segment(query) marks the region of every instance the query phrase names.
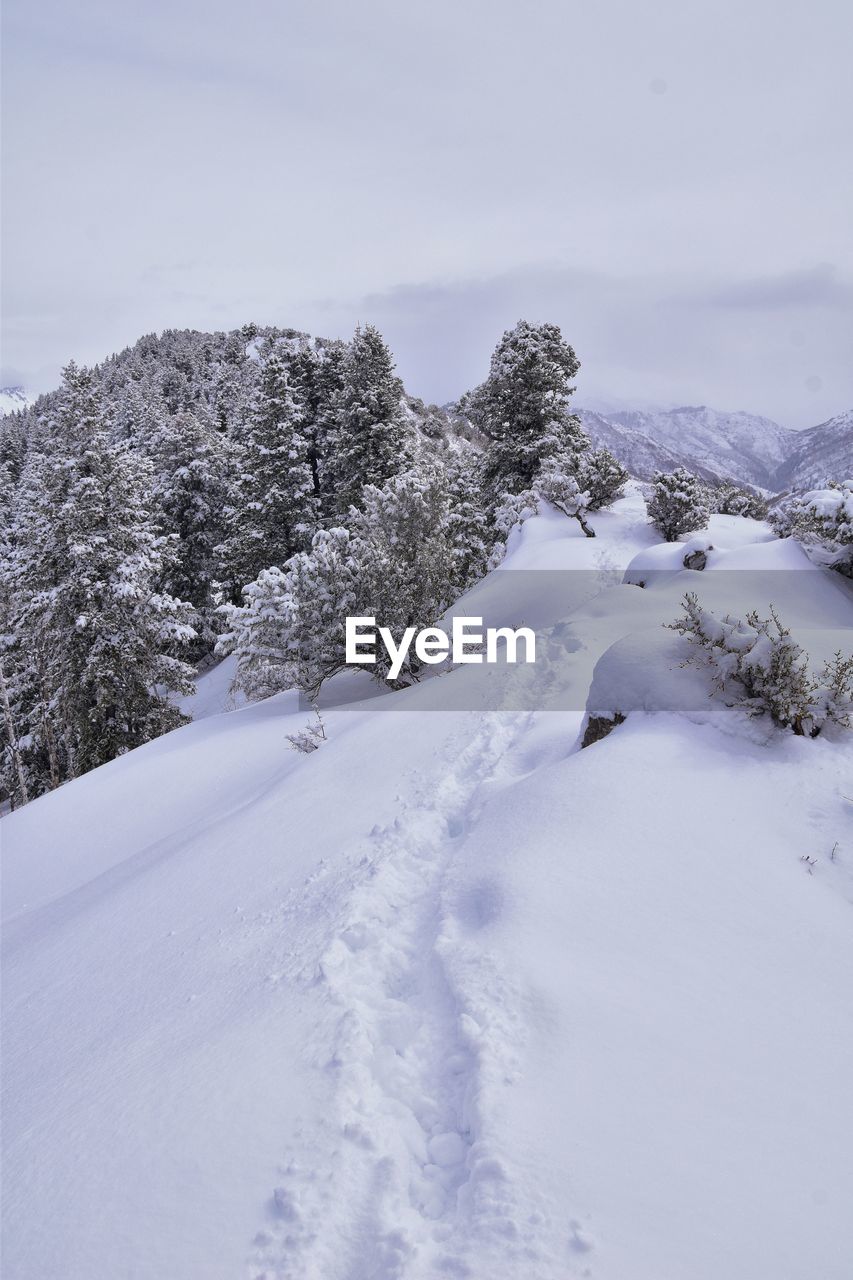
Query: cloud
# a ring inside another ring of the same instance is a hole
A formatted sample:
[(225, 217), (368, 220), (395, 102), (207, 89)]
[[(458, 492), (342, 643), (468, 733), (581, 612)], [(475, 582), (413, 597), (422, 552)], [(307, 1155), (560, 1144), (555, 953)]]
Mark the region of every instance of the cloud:
[(581, 360), (576, 396), (579, 402), (707, 403), (723, 409), (742, 409), (770, 416), (789, 426), (807, 426), (853, 402), (853, 379), (846, 326), (840, 325), (838, 307), (814, 304), (815, 290), (789, 291), (787, 306), (771, 308), (757, 325), (754, 308), (723, 300), (738, 297), (743, 281), (686, 280), (671, 275), (621, 276), (553, 263), (539, 263), (490, 276), (407, 284), (347, 301), (324, 300), (305, 310), (311, 328), (345, 334), (360, 321), (376, 322), (388, 338), (408, 388), (426, 399), (444, 403), (485, 378), (491, 353), (502, 332), (521, 318), (558, 322)]
[(252, 320), (345, 336), (358, 319), (373, 319), (386, 331), (412, 389), (431, 399), (449, 399), (483, 377), (499, 333), (522, 316), (559, 322), (582, 358), (579, 395), (753, 407), (794, 423), (837, 411), (852, 399), (843, 307), (850, 302), (852, 169), (844, 163), (853, 90), (846, 61), (853, 7), (813, 0), (808, 23), (779, 23), (775, 0), (719, 0), (710, 21), (679, 0), (644, 6), (625, 0), (582, 6), (551, 0), (527, 8), (506, 0), (438, 0), (417, 7), (380, 0), (311, 2), (153, 0), (143, 8), (113, 3), (7, 0), (4, 10), (4, 357), (31, 382), (54, 381), (70, 356), (87, 364), (163, 327), (228, 328)]
[(784, 272), (775, 275), (753, 278), (731, 284), (712, 293), (709, 300), (712, 305), (728, 308), (755, 310), (777, 310), (820, 307), (834, 309), (850, 308), (853, 304), (853, 280), (844, 276), (834, 264), (822, 263), (811, 268)]

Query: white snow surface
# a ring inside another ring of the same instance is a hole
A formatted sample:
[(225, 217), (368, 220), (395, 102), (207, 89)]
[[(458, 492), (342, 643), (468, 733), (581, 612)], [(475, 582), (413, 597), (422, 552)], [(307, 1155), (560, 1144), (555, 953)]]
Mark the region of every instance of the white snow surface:
[[(588, 751), (576, 747), (593, 666), (605, 651), (673, 618), (684, 590), (728, 592), (734, 573), (676, 571), (645, 591), (621, 581), (634, 556), (657, 542), (637, 491), (595, 518), (596, 540), (551, 510), (515, 534), (507, 562), (454, 609), (498, 622), (525, 617), (549, 634), (542, 710), (515, 710), (510, 681), (502, 710), (435, 711), (437, 696), (483, 674), (466, 667), (387, 696), (359, 672), (331, 682), (323, 697), (328, 742), (309, 756), (288, 749), (285, 735), (306, 723), (293, 693), (228, 712), (226, 663), (200, 680), (195, 722), (4, 818), (4, 1275), (13, 1280), (427, 1280), (428, 1276), (499, 1280), (848, 1280), (853, 1249), (853, 1031), (849, 1015), (853, 946), (853, 749), (848, 741), (743, 732), (736, 716), (702, 724), (652, 702)], [(794, 622), (850, 635), (853, 611), (848, 584), (814, 567), (778, 575)], [(768, 542), (766, 525), (714, 516), (715, 568), (792, 568), (793, 544)], [(585, 568), (556, 596), (550, 576), (512, 570)]]

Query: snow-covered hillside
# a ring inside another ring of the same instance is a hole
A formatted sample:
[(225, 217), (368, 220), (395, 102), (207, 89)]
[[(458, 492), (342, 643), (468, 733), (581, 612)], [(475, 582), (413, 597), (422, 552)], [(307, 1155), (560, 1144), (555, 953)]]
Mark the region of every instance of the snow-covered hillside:
[(36, 395), (21, 386), (9, 386), (0, 388), (0, 417), (12, 412), (24, 409), (35, 403)]
[[(598, 412), (586, 409), (578, 409), (578, 415), (586, 432), (596, 447), (609, 449), (632, 475), (642, 480), (651, 481), (657, 472), (670, 472), (685, 464), (685, 457), (635, 427), (625, 426)], [(719, 472), (694, 464), (694, 473), (709, 481), (717, 480)]]
[[(3, 820), (6, 1268), (13, 1280), (234, 1280), (419, 1280), (446, 1275), (481, 1280), (846, 1280), (853, 1251), (849, 977), (853, 963), (853, 747), (838, 735), (795, 739), (707, 699), (680, 711), (637, 711), (599, 744), (577, 747), (594, 666), (623, 641), (673, 619), (686, 589), (736, 611), (776, 603), (784, 619), (833, 645), (853, 638), (852, 584), (812, 566), (794, 543), (740, 517), (712, 516), (706, 572), (673, 571), (640, 590), (622, 575), (665, 562), (636, 488), (624, 499), (593, 517), (595, 540), (552, 510), (514, 532), (505, 566), (476, 586), (454, 611), (538, 628), (542, 661), (492, 684), (485, 668), (463, 667), (393, 695), (349, 672), (323, 689), (327, 742), (310, 756), (289, 749), (286, 738), (308, 719), (292, 692), (224, 714), (227, 667), (201, 678), (196, 722), (93, 771)], [(673, 665), (666, 683), (696, 678)]]
[(639, 433), (667, 451), (661, 469), (671, 469), (670, 455), (675, 454), (682, 465), (707, 478), (728, 478), (754, 486), (776, 490), (775, 475), (797, 443), (798, 434), (766, 418), (743, 412), (724, 412), (701, 405), (654, 411), (626, 410), (607, 414), (608, 422), (628, 433)]
[(792, 431), (764, 417), (740, 412), (726, 413), (703, 406), (688, 406), (665, 410), (613, 410), (605, 414), (584, 408), (577, 410), (584, 427), (596, 446), (606, 447), (639, 479), (650, 480), (657, 471), (669, 472), (680, 465), (712, 483), (724, 479), (776, 493), (792, 489), (807, 489), (847, 474), (853, 458), (853, 411), (847, 411), (808, 430)]
[(849, 471), (853, 462), (853, 410), (848, 410), (817, 426), (798, 433), (794, 443), (794, 448), (777, 474), (776, 483), (778, 489), (807, 489), (824, 484), (827, 479), (838, 479)]

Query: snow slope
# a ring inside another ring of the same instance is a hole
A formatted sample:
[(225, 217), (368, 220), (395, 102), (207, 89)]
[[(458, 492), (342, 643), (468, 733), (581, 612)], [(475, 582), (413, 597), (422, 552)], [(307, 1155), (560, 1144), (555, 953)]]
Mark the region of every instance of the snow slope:
[(756, 486), (772, 488), (776, 469), (783, 463), (797, 439), (797, 434), (766, 418), (743, 412), (723, 412), (703, 405), (680, 407), (666, 411), (623, 411), (610, 415), (614, 422), (626, 428), (640, 431), (666, 447), (693, 462), (694, 467)]
[(520, 667), (479, 710), (480, 668), (461, 668), (400, 694), (382, 695), (357, 672), (324, 691), (328, 743), (309, 757), (288, 750), (284, 736), (306, 721), (293, 693), (220, 715), (228, 671), (218, 667), (201, 682), (197, 722), (90, 774), (4, 820), (4, 1274), (19, 1280), (217, 1280), (234, 1277), (364, 1280), (465, 1276), (480, 1280), (816, 1280), (846, 1280), (853, 1251), (849, 977), (853, 963), (853, 847), (850, 743), (743, 732), (739, 722), (637, 712), (600, 744), (576, 750), (593, 665), (613, 643), (669, 617), (683, 588), (717, 590), (783, 552), (768, 581), (804, 622), (851, 633), (853, 602), (837, 575), (792, 565), (793, 551), (754, 522), (715, 516), (709, 535), (723, 564), (702, 574), (679, 572), (644, 590), (621, 581), (631, 561), (655, 543), (637, 492), (596, 517), (596, 540), (552, 512), (527, 522), (506, 561), (457, 608), (495, 621), (528, 618), (544, 639), (542, 682), (528, 701), (531, 671)]
[(853, 410), (848, 410), (823, 423), (798, 433), (795, 439), (795, 447), (776, 476), (776, 488), (781, 489), (807, 489), (824, 485), (828, 479), (844, 480), (853, 470)]

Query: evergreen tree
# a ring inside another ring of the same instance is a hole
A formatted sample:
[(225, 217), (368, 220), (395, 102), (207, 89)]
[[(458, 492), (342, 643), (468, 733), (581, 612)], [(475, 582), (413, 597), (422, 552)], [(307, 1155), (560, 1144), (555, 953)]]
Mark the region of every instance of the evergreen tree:
[(12, 563), (13, 552), (11, 530), (13, 490), (8, 467), (0, 463), (0, 799), (8, 799), (12, 808), (27, 803), (30, 797), (30, 782), (24, 756), (24, 718), (21, 704), (20, 655), (13, 622)]
[(628, 472), (606, 447), (594, 451), (590, 450), (579, 455), (573, 473), (577, 481), (579, 489), (589, 495), (588, 510), (593, 511), (600, 510), (622, 496), (625, 485), (629, 477)]
[(445, 468), (448, 497), (447, 534), (450, 547), (450, 577), (457, 594), (461, 594), (484, 576), (488, 569), (497, 534), (493, 520), (489, 517), (483, 483), (482, 465), (473, 450), (467, 449), (446, 455)]
[(345, 617), (357, 613), (357, 572), (348, 531), (340, 527), (316, 532), (310, 550), (293, 555), (283, 571), (275, 566), (261, 572), (257, 579), (243, 588), (243, 606), (225, 605), (226, 629), (216, 648), (222, 654), (236, 652), (237, 666), (233, 687), (255, 700), (294, 686), (316, 699), (323, 681), (345, 667)]
[(336, 510), (343, 515), (351, 505), (359, 505), (363, 488), (367, 485), (379, 485), (399, 471), (404, 462), (405, 430), (401, 406), (402, 384), (395, 374), (391, 354), (377, 329), (370, 325), (357, 329), (343, 361), (341, 372), (342, 386), (334, 404), (334, 455), (332, 470)]
[(647, 503), (648, 516), (666, 541), (676, 541), (681, 534), (699, 530), (706, 527), (709, 513), (704, 501), (703, 488), (698, 478), (682, 467), (670, 473), (656, 473), (652, 495)]
[(706, 489), (705, 498), (709, 510), (715, 513), (734, 515), (760, 520), (766, 519), (768, 514), (768, 503), (755, 491), (737, 486), (730, 482), (725, 482), (717, 486), (710, 486)]
[[(451, 539), (447, 482), (440, 467), (424, 466), (390, 478), (381, 486), (367, 486), (362, 493), (362, 509), (350, 512), (350, 526), (358, 577), (359, 613), (374, 617), (398, 637), (410, 626), (419, 629), (436, 622), (452, 603), (458, 591), (453, 579), (454, 549)], [(411, 650), (397, 683), (406, 684), (416, 677), (422, 663)], [(372, 673), (382, 679), (387, 671), (387, 655), (380, 653)]]
[(347, 350), (345, 343), (337, 341), (321, 343), (302, 341), (290, 362), (291, 374), (303, 416), (302, 429), (308, 444), (308, 460), (311, 471), (314, 501), (321, 518), (330, 516), (335, 509), (333, 456), (337, 441), (336, 411), (344, 386), (344, 366)]
[(302, 430), (302, 414), (296, 403), (283, 357), (273, 350), (264, 364), (260, 385), (250, 419), (238, 479), (226, 517), (226, 537), (219, 549), (219, 576), (229, 600), (238, 600), (242, 586), (255, 579), (262, 569), (275, 565), (281, 568), (295, 552), (307, 545), (316, 526), (318, 516), (308, 452), (308, 443)]
[[(449, 523), (446, 479), (438, 468), (428, 468), (393, 477), (382, 486), (366, 486), (362, 493), (363, 507), (349, 511), (350, 527), (318, 531), (309, 551), (295, 554), (283, 570), (269, 568), (243, 590), (244, 606), (226, 606), (229, 627), (217, 646), (219, 653), (237, 653), (236, 687), (257, 698), (295, 685), (314, 700), (323, 682), (346, 666), (344, 619), (349, 615), (372, 616), (399, 637), (408, 626), (422, 627), (436, 621), (452, 603), (457, 591), (450, 572), (453, 560)], [(397, 683), (407, 684), (417, 677), (422, 663), (411, 651)], [(371, 673), (381, 680), (388, 670), (387, 656), (379, 652)]]
[(183, 719), (169, 700), (169, 692), (191, 692), (191, 670), (175, 653), (193, 634), (188, 605), (159, 590), (166, 546), (154, 529), (149, 502), (150, 470), (143, 460), (111, 442), (91, 374), (72, 365), (67, 368), (53, 450), (31, 469), (17, 515), (11, 571), (16, 638), (27, 663), (30, 688), (26, 715), (47, 764), (41, 784), (50, 786), (91, 769), (181, 723)]
[(112, 434), (114, 439), (143, 454), (150, 456), (154, 447), (154, 443), (163, 428), (168, 412), (159, 388), (151, 387), (140, 381), (135, 380), (114, 394), (114, 410), (112, 416)]
[(569, 412), (568, 402), (573, 390), (571, 383), (580, 366), (572, 347), (563, 340), (559, 327), (553, 324), (534, 325), (522, 320), (510, 331), (505, 332), (492, 357), (489, 375), (485, 383), (460, 401), (460, 409), (489, 440), (485, 464), (486, 480), (494, 498), (506, 493), (518, 493), (528, 488), (543, 462), (557, 454), (568, 460), (588, 448), (589, 442), (576, 417)]
[(158, 433), (151, 442), (152, 460), (155, 471), (153, 498), (161, 531), (173, 540), (173, 550), (165, 567), (165, 584), (170, 594), (191, 604), (195, 611), (197, 636), (189, 652), (196, 659), (210, 652), (220, 628), (214, 595), (218, 564), (215, 553), (224, 533), (224, 511), (228, 497), (234, 449), (222, 436), (193, 414), (185, 411), (162, 420)]

